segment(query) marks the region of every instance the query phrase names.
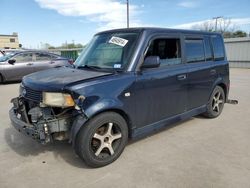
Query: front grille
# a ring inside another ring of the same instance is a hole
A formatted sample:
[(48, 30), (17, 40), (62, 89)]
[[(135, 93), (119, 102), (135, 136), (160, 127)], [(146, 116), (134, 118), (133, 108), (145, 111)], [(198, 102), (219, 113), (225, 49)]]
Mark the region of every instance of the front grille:
[(38, 102), (42, 102), (42, 93), (41, 91), (37, 91), (21, 85), (20, 91), (20, 95), (27, 99)]

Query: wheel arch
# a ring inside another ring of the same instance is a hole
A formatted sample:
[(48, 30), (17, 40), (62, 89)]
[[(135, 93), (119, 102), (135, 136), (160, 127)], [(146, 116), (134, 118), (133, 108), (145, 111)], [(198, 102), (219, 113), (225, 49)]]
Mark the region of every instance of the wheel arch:
[(223, 78), (218, 78), (214, 83), (212, 88), (210, 92), (210, 96), (209, 94), (210, 97), (212, 93), (216, 86), (220, 86), (223, 90), (225, 95), (225, 103), (227, 101), (228, 95), (228, 90), (227, 85), (225, 81), (226, 80), (221, 79)]
[(221, 82), (222, 83), (218, 83), (217, 86), (219, 86), (223, 89), (225, 96), (225, 103), (227, 100), (228, 92), (227, 87), (225, 83)]
[(75, 147), (75, 142), (77, 138), (77, 136), (83, 126), (89, 121), (100, 114), (107, 112), (114, 112), (118, 114), (123, 117), (127, 124), (128, 128), (128, 135), (130, 139), (132, 135), (132, 124), (129, 115), (121, 109), (117, 108), (106, 108), (108, 109), (104, 109), (97, 111), (97, 112), (90, 115), (91, 116), (86, 116), (86, 114), (78, 115), (74, 121), (71, 129), (70, 140), (71, 144), (72, 142), (73, 147)]
[(117, 108), (111, 108), (107, 109), (104, 109), (97, 112), (90, 117), (88, 118), (91, 119), (102, 113), (109, 112), (114, 112), (118, 114), (123, 117), (127, 124), (128, 128), (129, 137), (131, 137), (132, 131), (132, 124), (131, 120), (129, 116), (124, 110)]

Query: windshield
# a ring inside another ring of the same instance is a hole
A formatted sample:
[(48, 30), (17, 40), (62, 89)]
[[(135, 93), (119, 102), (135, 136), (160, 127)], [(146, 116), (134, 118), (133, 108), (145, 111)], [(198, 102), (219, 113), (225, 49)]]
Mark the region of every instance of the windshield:
[(105, 33), (94, 36), (92, 40), (87, 46), (86, 48), (77, 59), (75, 62), (76, 67), (78, 68), (87, 67), (85, 68), (106, 69), (119, 70), (124, 69), (129, 62), (135, 47), (138, 37), (139, 33), (132, 32), (134, 33)]
[(12, 54), (3, 55), (5, 56), (0, 56), (0, 62), (2, 62), (6, 61), (15, 55), (16, 54), (10, 53)]

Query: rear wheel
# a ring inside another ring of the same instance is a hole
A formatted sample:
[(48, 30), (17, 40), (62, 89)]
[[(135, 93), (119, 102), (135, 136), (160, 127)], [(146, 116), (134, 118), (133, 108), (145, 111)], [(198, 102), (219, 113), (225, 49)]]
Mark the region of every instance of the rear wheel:
[(87, 124), (83, 126), (79, 133), (77, 137), (76, 144), (76, 153), (84, 160), (86, 164), (92, 167), (101, 167), (109, 164), (116, 160), (120, 155), (124, 149), (126, 145), (128, 138), (128, 130), (126, 122), (123, 117), (116, 113), (112, 112), (106, 112), (97, 116), (90, 120)]
[(207, 105), (207, 111), (203, 115), (209, 118), (214, 118), (218, 117), (221, 113), (223, 109), (225, 101), (225, 95), (224, 91), (220, 86), (216, 86), (211, 96), (208, 104)]

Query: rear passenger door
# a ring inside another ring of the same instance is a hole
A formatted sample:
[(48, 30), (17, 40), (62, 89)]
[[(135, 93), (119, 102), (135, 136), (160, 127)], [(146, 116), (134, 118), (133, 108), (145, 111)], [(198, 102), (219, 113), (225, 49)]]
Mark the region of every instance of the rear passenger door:
[(51, 67), (52, 67), (51, 55), (49, 54), (38, 52), (36, 53), (35, 54), (35, 60), (36, 60), (35, 62), (34, 71), (39, 71), (47, 69)]
[(211, 47), (210, 40), (208, 36), (194, 36), (186, 35), (184, 40), (185, 48), (185, 54), (186, 58), (185, 58), (188, 69), (188, 92), (187, 96), (188, 100), (188, 110), (203, 106), (203, 105), (207, 104), (210, 94), (211, 88), (213, 87), (214, 77), (216, 73), (212, 68), (213, 59)]
[(148, 68), (140, 70), (136, 77), (135, 89), (136, 103), (136, 114), (138, 118), (136, 123), (137, 127), (141, 127), (147, 125), (169, 118), (184, 112), (186, 110), (187, 94), (187, 69), (185, 65), (182, 60), (181, 40), (179, 35), (166, 35), (166, 36), (154, 38), (149, 42), (149, 45), (146, 51), (144, 59), (149, 56), (158, 56), (160, 59), (160, 67), (154, 68)]

